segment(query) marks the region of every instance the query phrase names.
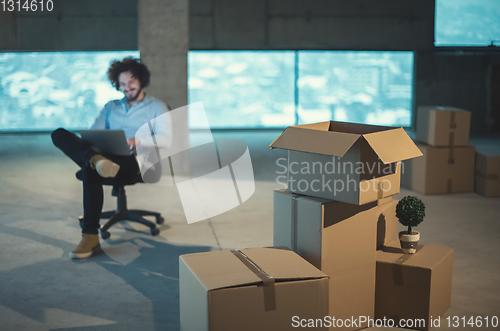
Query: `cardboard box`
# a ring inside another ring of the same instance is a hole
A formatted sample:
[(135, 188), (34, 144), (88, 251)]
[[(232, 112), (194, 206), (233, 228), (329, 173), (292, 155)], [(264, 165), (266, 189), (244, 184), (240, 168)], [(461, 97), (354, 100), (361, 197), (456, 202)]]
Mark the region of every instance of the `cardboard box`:
[[(361, 206), (344, 203), (336, 201), (290, 193), (288, 190), (279, 189), (274, 191), (274, 229), (273, 238), (275, 246), (284, 246), (300, 254), (305, 250), (309, 251), (308, 244), (312, 241), (315, 245), (315, 258), (310, 257), (310, 262), (320, 268), (321, 250), (321, 242), (325, 235), (332, 229), (326, 229), (329, 225), (333, 225), (341, 221), (348, 221), (354, 217), (369, 218), (371, 222), (376, 224), (376, 232), (370, 234), (376, 236), (376, 249), (380, 248), (389, 242), (398, 241), (398, 220), (395, 214), (395, 210), (398, 200), (389, 197)], [(311, 231), (313, 239), (308, 235)]]
[(399, 193), (400, 185), (400, 161), (422, 155), (418, 149), (402, 128), (386, 127), (329, 121), (320, 123), (294, 126), (288, 127), (269, 147), (274, 148), (288, 149), (288, 190), (294, 193), (361, 205)]
[[(374, 308), (375, 278), (375, 256), (377, 245), (381, 246), (385, 243), (398, 238), (397, 222), (395, 214), (395, 208), (398, 201), (388, 198), (375, 202), (366, 204), (361, 206), (335, 201), (293, 194), (285, 190), (274, 190), (274, 245), (289, 247), (312, 264), (330, 276), (330, 315), (344, 320), (359, 316), (365, 316), (373, 318)], [(365, 326), (345, 328), (342, 330), (351, 330), (358, 329)]]
[(500, 197), (500, 153), (490, 153), (481, 151), (481, 153), (477, 152), (476, 155), (475, 182), (475, 192), (476, 192), (486, 197)]
[[(411, 329), (428, 330), (430, 325), (430, 318), (435, 319), (444, 314), (450, 306), (451, 296), (453, 261), (454, 249), (427, 245), (418, 246), (416, 254), (403, 254), (399, 247), (399, 243), (395, 242), (391, 247), (385, 247), (377, 252), (377, 261), (375, 311), (375, 319), (393, 319), (396, 327), (400, 319), (411, 320), (415, 323)], [(423, 320), (424, 324), (416, 325), (417, 320)]]
[(474, 177), (475, 147), (471, 146), (461, 147), (433, 147), (421, 144), (417, 144), (418, 147), (422, 152), (424, 156), (403, 162), (401, 185), (415, 191), (426, 194), (466, 193), (474, 191)]
[(180, 322), (182, 331), (215, 331), (296, 330), (292, 325), (294, 316), (304, 319), (322, 319), (328, 315), (328, 277), (292, 251), (274, 248), (252, 248), (232, 251), (219, 251), (181, 255), (179, 263), (180, 291)]
[(452, 107), (426, 106), (419, 106), (417, 113), (416, 139), (432, 146), (465, 146), (469, 145), (470, 124), (471, 112), (469, 111)]

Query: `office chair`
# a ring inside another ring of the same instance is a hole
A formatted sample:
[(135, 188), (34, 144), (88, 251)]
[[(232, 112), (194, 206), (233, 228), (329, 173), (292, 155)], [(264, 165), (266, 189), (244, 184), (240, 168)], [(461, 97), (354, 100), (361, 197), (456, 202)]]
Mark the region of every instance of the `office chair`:
[[(113, 225), (121, 221), (127, 220), (144, 224), (150, 228), (151, 235), (156, 236), (161, 232), (156, 225), (164, 224), (164, 219), (160, 213), (142, 210), (129, 210), (127, 207), (127, 201), (125, 189), (125, 186), (143, 182), (142, 176), (139, 172), (136, 176), (125, 181), (123, 180), (117, 180), (113, 178), (103, 178), (103, 185), (109, 185), (113, 186), (112, 195), (117, 197), (117, 209), (113, 211), (101, 212), (101, 219), (107, 218), (109, 219), (100, 229), (102, 239), (108, 239), (110, 236), (108, 229)], [(146, 219), (142, 216), (154, 216), (156, 219), (156, 224)], [(76, 173), (76, 177), (80, 180), (83, 180), (82, 172), (81, 170)], [(80, 217), (80, 224), (83, 220), (83, 217)]]

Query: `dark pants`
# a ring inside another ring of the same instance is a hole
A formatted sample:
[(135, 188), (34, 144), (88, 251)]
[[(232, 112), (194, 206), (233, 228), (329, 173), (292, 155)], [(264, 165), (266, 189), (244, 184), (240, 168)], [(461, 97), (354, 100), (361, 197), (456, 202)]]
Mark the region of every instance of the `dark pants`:
[[(81, 167), (83, 180), (83, 205), (84, 213), (82, 229), (82, 233), (93, 234), (98, 234), (99, 224), (103, 203), (103, 179), (95, 170), (91, 168), (89, 162), (92, 157), (97, 154), (89, 144), (65, 129), (60, 128), (52, 132), (52, 138), (54, 145), (60, 149), (77, 164)], [(118, 181), (134, 177), (139, 173), (139, 167), (134, 155), (126, 156), (104, 155), (107, 158), (120, 165), (120, 169), (115, 179)]]

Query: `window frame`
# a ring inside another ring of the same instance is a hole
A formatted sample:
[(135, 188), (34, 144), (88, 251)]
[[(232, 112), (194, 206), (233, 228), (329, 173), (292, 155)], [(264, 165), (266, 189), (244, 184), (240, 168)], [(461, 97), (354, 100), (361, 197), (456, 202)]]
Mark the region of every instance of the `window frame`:
[[(297, 85), (298, 75), (298, 60), (299, 52), (304, 51), (347, 52), (408, 52), (413, 54), (412, 82), (411, 101), (411, 126), (397, 126), (409, 130), (414, 130), (416, 123), (416, 100), (415, 96), (416, 88), (416, 74), (417, 53), (415, 50), (397, 49), (346, 49), (336, 49), (328, 48), (324, 49), (284, 48), (262, 49), (261, 48), (251, 49), (213, 49), (197, 48), (197, 49), (188, 49), (188, 57), (190, 52), (197, 52), (226, 51), (233, 52), (264, 51), (271, 51), (275, 52), (280, 51), (291, 51), (295, 52), (295, 62), (294, 66), (295, 74), (294, 87), (295, 125), (298, 125), (299, 121), (298, 106), (298, 94), (299, 94)], [(227, 127), (209, 128), (213, 131), (222, 131), (245, 130), (249, 131), (256, 130), (283, 130), (287, 128), (287, 126), (280, 126), (278, 127), (261, 127), (249, 128)], [(188, 129), (194, 131), (203, 130), (205, 129), (190, 128), (188, 123)], [(189, 104), (189, 86), (187, 86), (188, 102)], [(188, 81), (189, 79), (189, 66), (188, 68)]]

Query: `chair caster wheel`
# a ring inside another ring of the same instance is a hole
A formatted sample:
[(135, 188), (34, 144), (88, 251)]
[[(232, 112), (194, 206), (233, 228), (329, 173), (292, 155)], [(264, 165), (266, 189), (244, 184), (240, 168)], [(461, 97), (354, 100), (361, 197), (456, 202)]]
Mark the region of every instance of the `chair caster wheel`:
[(151, 230), (151, 234), (152, 236), (156, 236), (159, 235), (160, 231), (158, 228), (152, 228)]
[(164, 223), (165, 221), (165, 219), (161, 216), (157, 217), (156, 218), (156, 223), (159, 225)]
[(110, 236), (110, 232), (108, 231), (101, 231), (101, 236), (103, 240), (104, 238), (104, 240), (109, 238)]

